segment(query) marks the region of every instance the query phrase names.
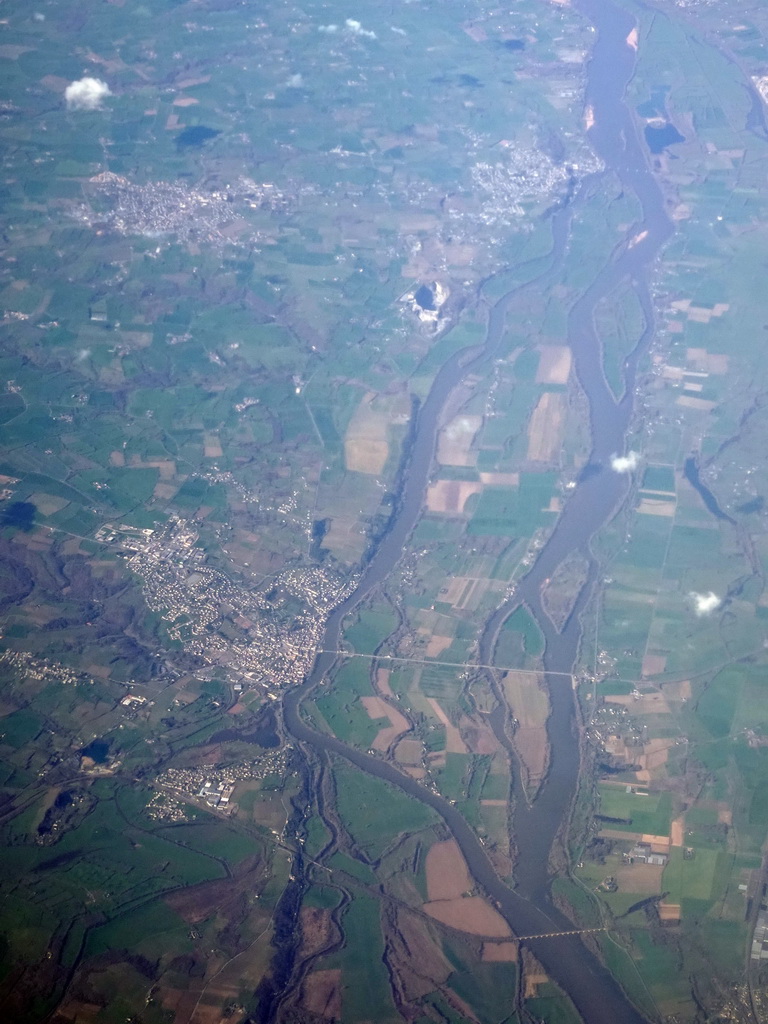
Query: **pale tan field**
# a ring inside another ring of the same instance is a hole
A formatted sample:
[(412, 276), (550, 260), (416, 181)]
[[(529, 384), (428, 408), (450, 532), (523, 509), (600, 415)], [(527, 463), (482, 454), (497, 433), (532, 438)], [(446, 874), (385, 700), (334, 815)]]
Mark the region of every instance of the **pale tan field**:
[(448, 926), (475, 935), (503, 938), (510, 936), (511, 932), (504, 918), (481, 897), (475, 896), (428, 903), (424, 905), (425, 912), (430, 916)]
[(727, 374), (729, 366), (729, 357), (725, 354), (717, 354), (709, 353), (706, 349), (698, 348), (688, 348), (686, 351), (686, 360), (693, 370), (699, 372), (705, 372), (720, 375)]
[(176, 83), (177, 88), (181, 90), (209, 83), (211, 80), (211, 75), (194, 75), (187, 78), (180, 80)]
[(384, 700), (377, 696), (363, 696), (360, 699), (368, 714), (372, 720), (378, 720), (388, 718), (388, 706)]
[(389, 682), (391, 670), (379, 668), (376, 672), (376, 687), (381, 695), (393, 699), (394, 695)]
[(348, 437), (344, 442), (345, 452), (345, 463), (348, 470), (359, 472), (370, 475), (379, 475), (385, 466), (389, 453), (389, 446), (387, 441), (361, 437)]
[(676, 403), (680, 406), (706, 412), (710, 411), (715, 407), (716, 402), (685, 395), (681, 395), (676, 399)]
[(523, 950), (523, 979), (524, 999), (536, 998), (540, 986), (547, 983), (548, 977), (539, 963), (528, 950)]
[(524, 772), (527, 790), (534, 792), (544, 778), (549, 761), (549, 746), (546, 725), (550, 710), (549, 700), (540, 674), (513, 671), (505, 674), (502, 680), (503, 691), (512, 713), (519, 723), (513, 737), (513, 742)]
[(401, 735), (410, 729), (409, 723), (402, 713), (388, 705), (381, 697), (369, 696), (360, 698), (371, 719), (389, 718), (390, 725), (381, 729), (372, 742), (372, 748), (382, 752), (388, 750), (391, 744)]
[(651, 676), (663, 673), (667, 660), (666, 656), (653, 654), (647, 654), (643, 657), (642, 666), (642, 674), (644, 677)]
[[(478, 252), (478, 246), (474, 245), (443, 241), (435, 233), (423, 239), (420, 249), (412, 253), (407, 263), (402, 266), (401, 275), (406, 279), (424, 281), (439, 279), (445, 272), (445, 267), (460, 268), (470, 267)], [(429, 218), (421, 216), (421, 222), (426, 224)], [(418, 230), (433, 230), (429, 228), (422, 228)]]
[(730, 309), (730, 305), (726, 303), (717, 303), (712, 307), (701, 307), (693, 305), (691, 298), (682, 300), (677, 300), (671, 303), (672, 308), (680, 312), (685, 313), (688, 319), (694, 322), (706, 324), (714, 317), (720, 317)]
[(610, 829), (603, 829), (598, 833), (601, 837), (613, 839), (618, 839), (646, 843), (651, 846), (652, 853), (668, 853), (670, 848), (670, 838), (667, 836), (660, 836), (649, 834), (643, 834), (626, 830)]
[(151, 345), (153, 338), (152, 332), (148, 331), (121, 331), (120, 334), (121, 341), (125, 344), (141, 348), (145, 348)]
[(417, 739), (404, 738), (398, 744), (395, 751), (396, 760), (403, 765), (420, 765), (424, 750), (422, 741)]
[(572, 360), (571, 350), (568, 346), (547, 345), (539, 347), (540, 359), (535, 382), (542, 384), (566, 384), (570, 375)]
[(461, 734), (470, 752), (478, 754), (494, 754), (499, 748), (499, 744), (491, 728), (481, 720), (480, 721), (464, 716), (461, 721)]
[(471, 495), (482, 492), (482, 486), (481, 482), (445, 480), (438, 480), (428, 487), (426, 498), (427, 507), (429, 511), (457, 515), (462, 515), (466, 501)]
[(457, 576), (447, 579), (440, 592), (440, 600), (451, 604), (459, 610), (476, 611), (489, 589), (501, 589), (499, 581), (490, 580), (486, 578), (474, 578)]
[(481, 482), (485, 485), (494, 486), (504, 486), (515, 487), (519, 485), (519, 473), (513, 472), (509, 473), (501, 472), (482, 472), (479, 474)]
[(344, 519), (335, 515), (331, 520), (331, 524), (324, 538), (323, 544), (342, 562), (357, 562), (361, 556), (366, 546), (365, 538), (360, 529), (359, 519)]
[(679, 921), (681, 917), (681, 905), (662, 902), (658, 907), (660, 921), (672, 922)]
[(648, 741), (643, 748), (643, 754), (637, 759), (643, 769), (649, 772), (652, 772), (664, 765), (668, 758), (669, 750), (673, 748), (676, 744), (674, 739), (666, 738), (656, 738)]
[(476, 463), (476, 454), (471, 451), (474, 440), (482, 424), (483, 418), (478, 415), (459, 415), (450, 421), (440, 432), (438, 440), (437, 460), (440, 464), (458, 466), (470, 466)]
[(557, 392), (545, 392), (541, 396), (531, 417), (528, 428), (528, 448), (527, 457), (529, 461), (552, 462), (558, 459), (561, 449), (566, 407), (565, 396)]
[(204, 434), (204, 456), (208, 458), (218, 458), (223, 456), (223, 450), (219, 439), (216, 434), (210, 433)]
[(440, 600), (457, 607), (462, 600), (465, 592), (474, 581), (466, 577), (454, 576), (446, 580), (440, 592)]
[(635, 699), (631, 694), (619, 695), (607, 695), (605, 699), (606, 703), (618, 704), (630, 708), (633, 715), (658, 714), (669, 713), (670, 709), (662, 693), (657, 692), (645, 693), (641, 698)]
[(647, 894), (662, 893), (662, 875), (665, 868), (661, 865), (639, 863), (622, 865), (616, 868), (614, 874), (620, 891), (644, 895)]
[(675, 515), (676, 506), (675, 502), (662, 499), (646, 497), (642, 497), (638, 507), (638, 512), (642, 514), (671, 517)]
[(51, 515), (67, 506), (71, 503), (66, 499), (40, 492), (34, 492), (27, 500), (37, 506), (38, 509), (42, 515), (47, 516)]
[(455, 840), (447, 840), (434, 843), (427, 852), (425, 867), (429, 900), (448, 900), (459, 897), (473, 888), (473, 882), (462, 854)]
[(153, 489), (153, 496), (162, 500), (170, 500), (178, 490), (180, 485), (169, 483), (158, 482)]
[(452, 638), (438, 635), (431, 636), (426, 649), (426, 656), (432, 658), (437, 658), (452, 644)]
[(665, 683), (663, 688), (666, 696), (671, 700), (689, 700), (692, 693), (690, 680), (683, 680), (670, 683)]
[(344, 443), (346, 469), (376, 476), (382, 472), (389, 454), (389, 446), (387, 438), (388, 420), (387, 410), (374, 407), (375, 394), (369, 391), (363, 398), (348, 425)]
[(468, 753), (467, 747), (463, 740), (457, 727), (453, 725), (435, 698), (426, 698), (427, 702), (430, 706), (436, 716), (444, 726), (446, 731), (446, 752), (463, 754)]
[(156, 468), (159, 472), (160, 479), (166, 481), (173, 480), (177, 474), (177, 468), (175, 460), (165, 459), (152, 459), (144, 461), (138, 456), (130, 456), (129, 463), (131, 467), (140, 468)]

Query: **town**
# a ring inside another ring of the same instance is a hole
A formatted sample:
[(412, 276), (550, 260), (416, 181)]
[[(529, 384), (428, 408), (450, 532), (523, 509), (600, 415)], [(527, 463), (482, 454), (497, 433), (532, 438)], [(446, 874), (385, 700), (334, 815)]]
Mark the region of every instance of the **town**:
[[(119, 544), (131, 554), (126, 565), (142, 579), (147, 605), (167, 622), (169, 637), (183, 645), (185, 650), (211, 664), (226, 666), (230, 673), (239, 678), (237, 688), (256, 688), (269, 699), (277, 699), (279, 689), (301, 682), (311, 667), (329, 612), (354, 590), (355, 577), (345, 580), (323, 567), (291, 567), (270, 579), (270, 599), (244, 585), (233, 582), (218, 570), (206, 565), (206, 552), (197, 545), (199, 534), (187, 521), (172, 515), (167, 524), (155, 530), (134, 530), (127, 532), (114, 527), (102, 528), (98, 539)], [(289, 598), (291, 611), (282, 608)], [(294, 613), (298, 601), (304, 607)]]
[(105, 226), (123, 235), (173, 236), (180, 241), (221, 245), (241, 243), (250, 245), (259, 241), (261, 235), (248, 221), (247, 217), (253, 210), (284, 211), (288, 206), (288, 200), (284, 193), (270, 183), (259, 184), (245, 178), (208, 192), (179, 183), (162, 181), (137, 184), (120, 175), (105, 171), (89, 179), (93, 201), (79, 204), (73, 212), (77, 218), (92, 227)]

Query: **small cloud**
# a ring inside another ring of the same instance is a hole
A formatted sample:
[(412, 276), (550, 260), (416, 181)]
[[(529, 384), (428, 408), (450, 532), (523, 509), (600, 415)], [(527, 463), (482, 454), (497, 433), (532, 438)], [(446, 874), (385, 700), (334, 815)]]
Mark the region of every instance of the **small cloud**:
[(45, 14), (39, 12), (35, 12), (32, 18), (36, 21), (41, 22), (45, 21)]
[(376, 33), (373, 31), (367, 30), (363, 28), (361, 22), (348, 18), (345, 22), (345, 29), (349, 34), (370, 39), (376, 39)]
[(403, 36), (407, 36), (408, 34), (406, 31), (398, 27), (390, 26), (393, 33)]
[(287, 88), (296, 88), (294, 89), (302, 88), (304, 84), (303, 77), (301, 73), (295, 73), (289, 77), (286, 83), (285, 82)]
[(363, 28), (362, 23), (356, 19), (346, 18), (343, 28), (336, 24), (318, 25), (318, 31), (325, 34), (335, 34), (343, 30), (346, 34), (363, 38), (372, 39), (376, 39), (377, 37), (374, 31)]
[(68, 84), (64, 94), (68, 110), (95, 110), (100, 108), (103, 99), (111, 95), (109, 87), (104, 81), (90, 77), (86, 77)]
[(78, 351), (77, 356), (77, 362), (81, 362), (88, 358), (91, 354), (91, 350), (87, 348), (83, 348)]
[(613, 471), (624, 474), (633, 472), (639, 466), (640, 457), (637, 452), (631, 451), (625, 456), (620, 456), (614, 455), (611, 459), (610, 464)]
[(699, 617), (707, 616), (721, 606), (721, 600), (713, 591), (705, 593), (699, 593), (693, 592), (689, 595), (694, 605), (695, 614)]

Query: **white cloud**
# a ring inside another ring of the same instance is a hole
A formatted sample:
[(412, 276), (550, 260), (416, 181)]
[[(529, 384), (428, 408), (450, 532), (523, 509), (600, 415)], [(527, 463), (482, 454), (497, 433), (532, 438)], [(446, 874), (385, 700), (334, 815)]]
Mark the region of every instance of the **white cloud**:
[(638, 453), (631, 451), (625, 456), (620, 456), (614, 455), (611, 459), (611, 467), (613, 471), (624, 474), (633, 472), (638, 467), (640, 459)]
[(304, 84), (301, 72), (290, 75), (286, 83), (286, 87), (291, 88), (302, 88)]
[(345, 34), (369, 39), (376, 39), (377, 37), (374, 31), (363, 28), (362, 23), (356, 19), (346, 18), (343, 28), (336, 24), (318, 25), (318, 31), (325, 34), (335, 34), (343, 29)]
[(705, 593), (699, 593), (693, 592), (689, 595), (693, 602), (695, 614), (699, 617), (709, 615), (721, 606), (721, 600), (713, 591)]
[(345, 22), (345, 28), (348, 33), (352, 35), (363, 37), (370, 39), (376, 39), (376, 33), (373, 31), (367, 30), (363, 28), (361, 22), (354, 19), (348, 18)]
[(68, 84), (64, 94), (67, 108), (71, 110), (97, 110), (101, 105), (101, 101), (112, 94), (106, 82), (88, 76)]
[(409, 34), (404, 30), (398, 27), (390, 26), (392, 32), (405, 37)]

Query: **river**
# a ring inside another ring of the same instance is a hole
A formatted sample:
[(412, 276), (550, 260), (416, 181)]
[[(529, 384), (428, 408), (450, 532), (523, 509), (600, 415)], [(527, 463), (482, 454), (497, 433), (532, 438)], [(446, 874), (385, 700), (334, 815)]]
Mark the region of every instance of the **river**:
[[(568, 334), (576, 374), (589, 402), (592, 445), (590, 463), (599, 470), (584, 475), (571, 494), (551, 536), (510, 602), (498, 609), (486, 625), (481, 641), (480, 662), (492, 665), (499, 628), (523, 600), (546, 637), (544, 664), (552, 708), (548, 726), (551, 754), (548, 776), (531, 806), (521, 797), (515, 800), (513, 830), (517, 851), (514, 892), (498, 877), (476, 835), (454, 807), (393, 766), (312, 729), (300, 715), (301, 703), (331, 671), (336, 655), (321, 652), (305, 685), (286, 693), (283, 706), (286, 730), (297, 740), (317, 750), (337, 753), (364, 771), (389, 782), (438, 812), (459, 844), (473, 875), (519, 935), (540, 935), (574, 927), (550, 902), (550, 854), (557, 832), (568, 819), (580, 766), (580, 750), (570, 678), (581, 637), (580, 613), (594, 588), (597, 569), (595, 564), (570, 617), (559, 634), (541, 608), (540, 585), (568, 554), (578, 551), (588, 555), (590, 540), (625, 498), (630, 480), (610, 469), (610, 455), (623, 452), (632, 409), (637, 361), (647, 348), (653, 329), (653, 310), (647, 282), (647, 270), (672, 231), (661, 189), (649, 169), (648, 156), (623, 95), (634, 70), (635, 53), (625, 40), (634, 26), (631, 16), (606, 0), (578, 0), (578, 6), (596, 29), (596, 40), (587, 71), (586, 102), (593, 107), (595, 122), (589, 139), (609, 170), (639, 199), (644, 214), (632, 233), (648, 232), (635, 246), (621, 245), (569, 311)], [(387, 533), (381, 538), (353, 594), (330, 615), (322, 644), (323, 652), (339, 651), (343, 619), (394, 569), (423, 508), (443, 406), (457, 383), (495, 356), (502, 339), (513, 291), (491, 309), (483, 350), (455, 355), (442, 366), (418, 415), (398, 506)], [(587, 1024), (639, 1024), (646, 1019), (631, 1005), (614, 979), (577, 936), (526, 942), (553, 979), (567, 992)], [(627, 280), (635, 289), (646, 315), (646, 332), (625, 367), (626, 390), (620, 402), (615, 401), (602, 373), (600, 344), (594, 328), (595, 304)], [(553, 214), (554, 248), (524, 288), (548, 288), (566, 255), (573, 204), (565, 204)], [(577, 194), (574, 203), (587, 200)]]

